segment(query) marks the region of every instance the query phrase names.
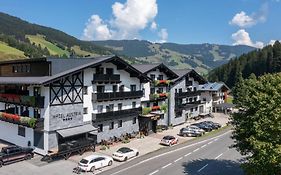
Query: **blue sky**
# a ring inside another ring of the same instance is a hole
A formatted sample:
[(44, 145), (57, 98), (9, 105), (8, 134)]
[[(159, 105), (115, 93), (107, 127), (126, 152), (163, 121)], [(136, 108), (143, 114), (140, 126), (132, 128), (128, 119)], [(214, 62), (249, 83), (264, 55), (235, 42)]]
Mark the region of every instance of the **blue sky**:
[(176, 0), (172, 1), (166, 0), (120, 0), (116, 1), (110, 0), (86, 0), (80, 1), (58, 0), (50, 0), (46, 1), (30, 0), (26, 1), (18, 0), (2, 0), (0, 3), (0, 11), (15, 16), (19, 17), (30, 22), (52, 27), (63, 31), (80, 39), (89, 40), (116, 39), (132, 39), (137, 38), (157, 42), (194, 43), (239, 44), (251, 45), (256, 47), (260, 47), (268, 43), (272, 40), (281, 40), (281, 29), (281, 0), (212, 0)]

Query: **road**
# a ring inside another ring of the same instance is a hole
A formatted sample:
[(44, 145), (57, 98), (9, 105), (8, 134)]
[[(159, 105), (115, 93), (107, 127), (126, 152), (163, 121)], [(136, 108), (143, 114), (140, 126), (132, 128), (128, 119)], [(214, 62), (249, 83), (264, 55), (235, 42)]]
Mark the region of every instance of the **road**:
[(218, 133), (216, 136), (201, 138), (192, 142), (174, 146), (167, 149), (163, 149), (141, 157), (132, 160), (118, 167), (102, 172), (98, 172), (99, 175), (188, 175), (242, 175), (243, 173), (239, 166), (239, 160), (243, 157), (234, 149), (228, 147), (233, 144), (233, 140), (230, 138), (231, 134), (231, 131), (228, 131), (224, 133)]

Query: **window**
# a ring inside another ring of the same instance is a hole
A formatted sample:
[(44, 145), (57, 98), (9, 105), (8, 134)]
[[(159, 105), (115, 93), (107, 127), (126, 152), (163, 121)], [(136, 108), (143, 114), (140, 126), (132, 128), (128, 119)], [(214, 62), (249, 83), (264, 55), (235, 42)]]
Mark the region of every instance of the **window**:
[(199, 110), (198, 109), (198, 107), (195, 107), (195, 111)]
[(109, 126), (109, 130), (115, 129), (114, 128), (114, 122), (111, 122)]
[(13, 73), (17, 73), (18, 71), (17, 66), (15, 64), (13, 67)]
[(136, 85), (130, 85), (131, 91), (136, 91)]
[(34, 86), (33, 91), (34, 96), (40, 96), (40, 87), (35, 87)]
[(158, 88), (158, 93), (163, 93), (163, 88)]
[(197, 101), (197, 97), (192, 98), (195, 100), (193, 101)]
[(193, 108), (192, 107), (190, 111), (193, 112)]
[(178, 92), (176, 88), (175, 91), (176, 94)]
[(87, 114), (88, 112), (88, 108), (86, 107), (87, 108), (83, 108), (83, 114)]
[(113, 85), (112, 90), (113, 88), (113, 92), (117, 92), (117, 85)]
[(98, 132), (103, 132), (103, 124), (99, 124), (98, 127)]
[(26, 72), (29, 73), (30, 71), (30, 64), (26, 64), (25, 66), (26, 68)]
[(103, 86), (97, 86), (97, 92), (100, 93), (104, 93), (105, 89), (105, 87)]
[(102, 67), (97, 67), (96, 70), (96, 74), (104, 74), (104, 68)]
[(106, 112), (108, 112), (113, 111), (114, 105), (115, 104), (108, 104), (110, 105), (106, 106)]
[(18, 127), (18, 135), (24, 137), (25, 137), (25, 127), (19, 126)]
[(118, 109), (119, 111), (122, 110), (122, 103), (118, 103)]
[(34, 108), (34, 118), (40, 118), (40, 109), (36, 108)]
[(189, 102), (192, 102), (192, 98), (189, 98)]
[(154, 74), (150, 74), (150, 78), (153, 80), (155, 80), (155, 75)]
[(102, 113), (103, 111), (103, 105), (98, 105), (97, 108), (98, 113)]
[(136, 102), (132, 102), (132, 108), (136, 108)]
[(206, 98), (201, 99), (204, 101), (206, 101)]
[(119, 86), (119, 92), (124, 92), (124, 85), (120, 85), (122, 86)]
[(136, 123), (137, 118), (135, 116), (133, 119), (133, 124), (137, 124)]
[(122, 127), (122, 120), (119, 120), (118, 122), (118, 126), (119, 128)]
[(150, 103), (148, 103), (150, 102), (146, 103), (146, 107), (150, 107)]
[(197, 88), (195, 87), (192, 89), (195, 91), (197, 91)]
[(179, 93), (182, 93), (182, 88), (180, 88), (179, 91)]
[(159, 75), (158, 78), (158, 80), (163, 80), (163, 75)]
[(88, 88), (89, 87), (85, 86), (83, 88), (83, 94), (86, 95), (88, 94)]
[(145, 89), (144, 88), (142, 89), (143, 97), (145, 97)]
[(155, 88), (151, 88), (150, 91), (151, 94), (154, 94), (155, 92)]
[(114, 73), (113, 68), (106, 68), (106, 74), (111, 75), (113, 75), (113, 71)]

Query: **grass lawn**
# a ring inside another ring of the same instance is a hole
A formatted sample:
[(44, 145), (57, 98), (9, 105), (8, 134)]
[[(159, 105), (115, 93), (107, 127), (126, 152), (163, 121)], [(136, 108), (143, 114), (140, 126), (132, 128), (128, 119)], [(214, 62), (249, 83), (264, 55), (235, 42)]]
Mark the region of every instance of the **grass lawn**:
[(39, 43), (43, 49), (44, 48), (46, 47), (49, 51), (51, 55), (57, 55), (61, 56), (65, 54), (65, 55), (69, 56), (69, 52), (66, 50), (64, 50), (58, 47), (54, 44), (48, 41), (46, 41), (43, 35), (26, 35), (26, 39), (27, 38), (32, 42), (30, 43), (35, 43), (38, 47)]
[(4, 42), (0, 42), (0, 58), (1, 62), (3, 60), (18, 59), (22, 58), (26, 58), (26, 57), (23, 52), (15, 48), (9, 46), (5, 43)]
[(91, 57), (98, 56), (98, 55), (93, 53), (82, 50), (81, 49), (80, 47), (75, 45), (76, 46), (71, 47), (71, 49), (73, 49), (76, 54), (80, 56), (85, 56), (90, 55)]

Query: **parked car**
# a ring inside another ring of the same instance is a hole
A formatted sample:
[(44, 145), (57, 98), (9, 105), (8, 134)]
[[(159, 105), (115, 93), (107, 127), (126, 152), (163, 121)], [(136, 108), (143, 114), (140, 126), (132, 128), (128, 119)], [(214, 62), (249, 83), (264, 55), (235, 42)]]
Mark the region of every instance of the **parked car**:
[(89, 171), (93, 172), (97, 169), (107, 166), (111, 166), (113, 163), (113, 159), (111, 157), (104, 155), (97, 155), (93, 154), (93, 155), (88, 156), (82, 159), (78, 164), (78, 168), (79, 168), (83, 171), (87, 172)]
[(178, 143), (178, 138), (177, 138), (173, 136), (165, 136), (161, 139), (160, 144), (164, 145), (171, 146)]
[(139, 153), (137, 149), (130, 148), (126, 147), (123, 147), (119, 149), (114, 153), (113, 154), (113, 159), (115, 160), (122, 161), (126, 161), (131, 158), (139, 155)]
[(182, 128), (180, 131), (179, 135), (182, 136), (186, 136), (184, 137), (189, 136), (193, 136), (197, 137), (198, 136), (202, 136), (205, 132), (204, 130), (197, 127), (198, 126), (191, 125), (189, 126), (185, 127), (187, 128)]
[(0, 167), (1, 167), (6, 164), (21, 160), (27, 160), (33, 158), (34, 155), (33, 150), (32, 148), (26, 148), (18, 146), (6, 146), (8, 147), (3, 147), (0, 153)]
[(209, 125), (202, 122), (198, 123), (191, 124), (198, 127), (201, 129), (206, 130), (204, 131), (209, 132), (213, 130), (213, 128)]
[(209, 125), (214, 129), (218, 129), (221, 128), (221, 124), (213, 122), (214, 121), (205, 121), (201, 123), (203, 123)]

